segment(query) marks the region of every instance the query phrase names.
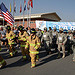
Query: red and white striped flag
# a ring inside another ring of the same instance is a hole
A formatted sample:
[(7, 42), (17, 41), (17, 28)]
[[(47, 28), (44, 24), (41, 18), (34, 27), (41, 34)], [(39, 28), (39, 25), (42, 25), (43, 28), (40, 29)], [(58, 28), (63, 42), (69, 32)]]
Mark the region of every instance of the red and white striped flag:
[(0, 6), (0, 17), (1, 15), (4, 19), (6, 21), (11, 25), (13, 25), (14, 22), (14, 18), (10, 13), (4, 4), (3, 2)]

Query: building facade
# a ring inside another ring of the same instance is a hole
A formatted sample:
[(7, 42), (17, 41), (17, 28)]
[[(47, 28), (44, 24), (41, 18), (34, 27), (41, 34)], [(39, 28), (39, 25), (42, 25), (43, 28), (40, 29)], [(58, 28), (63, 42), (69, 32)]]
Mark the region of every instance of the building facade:
[[(22, 25), (23, 27), (23, 24), (25, 28), (29, 26), (29, 27), (34, 28), (36, 28), (36, 20), (43, 21), (50, 21), (59, 22), (61, 19), (55, 12), (53, 13), (45, 13), (35, 14), (31, 14), (31, 15), (30, 19), (28, 15), (23, 16), (25, 17), (21, 16), (16, 16), (14, 17), (15, 21), (14, 26), (17, 26)], [(0, 21), (0, 25), (3, 25), (3, 19), (1, 17)], [(8, 24), (5, 20), (4, 25), (8, 25)], [(24, 25), (23, 22), (23, 18), (24, 20)]]

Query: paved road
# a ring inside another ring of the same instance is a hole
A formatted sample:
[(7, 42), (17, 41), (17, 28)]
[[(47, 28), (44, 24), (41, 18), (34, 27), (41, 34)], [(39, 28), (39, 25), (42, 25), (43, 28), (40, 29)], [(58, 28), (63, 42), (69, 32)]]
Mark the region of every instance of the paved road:
[(30, 66), (30, 62), (29, 61), (23, 62), (21, 62), (22, 58), (22, 56), (20, 50), (17, 51), (19, 51), (18, 55), (12, 58), (8, 58), (7, 55), (8, 57), (8, 53), (7, 53), (5, 48), (3, 47), (1, 52), (0, 53), (6, 61), (7, 62), (7, 66), (5, 68), (1, 69), (0, 70), (0, 75), (75, 75), (75, 63), (71, 61), (73, 60), (72, 59), (73, 55), (67, 56), (63, 59), (62, 58), (58, 59), (56, 59), (57, 55), (57, 53), (55, 53), (51, 55), (46, 56), (45, 50), (42, 49), (42, 51), (40, 51), (40, 60), (36, 63), (37, 65), (35, 68), (31, 69)]

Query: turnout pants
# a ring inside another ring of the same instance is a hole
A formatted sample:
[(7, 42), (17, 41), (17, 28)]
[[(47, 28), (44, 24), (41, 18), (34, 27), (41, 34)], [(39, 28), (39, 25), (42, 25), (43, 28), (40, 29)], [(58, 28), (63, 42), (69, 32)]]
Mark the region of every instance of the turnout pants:
[(25, 46), (26, 48), (25, 42), (22, 42), (20, 46), (22, 46), (20, 48), (24, 59), (26, 59), (26, 53), (29, 57), (29, 53), (28, 48), (26, 51)]
[(1, 57), (3, 56), (0, 56), (0, 63), (3, 67), (4, 66), (6, 65), (6, 61)]
[(17, 53), (15, 52), (17, 52), (15, 48), (14, 49), (14, 44), (10, 44), (12, 45), (9, 45), (10, 56), (13, 56), (13, 52)]
[(44, 41), (44, 45), (46, 52), (50, 52), (51, 51), (50, 46), (50, 41)]
[(60, 55), (60, 50), (62, 49), (64, 57), (65, 55), (65, 47), (66, 46), (62, 45), (62, 43), (59, 43), (58, 46), (58, 51)]

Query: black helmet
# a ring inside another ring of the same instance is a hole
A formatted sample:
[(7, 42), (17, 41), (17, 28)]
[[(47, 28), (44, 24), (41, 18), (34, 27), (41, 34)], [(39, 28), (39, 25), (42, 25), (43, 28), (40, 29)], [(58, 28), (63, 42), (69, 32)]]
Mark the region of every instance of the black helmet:
[(30, 31), (30, 33), (36, 33), (36, 31), (33, 27)]
[(19, 31), (24, 30), (24, 27), (20, 25), (18, 28)]
[(11, 27), (9, 26), (6, 27), (7, 30), (11, 30)]

